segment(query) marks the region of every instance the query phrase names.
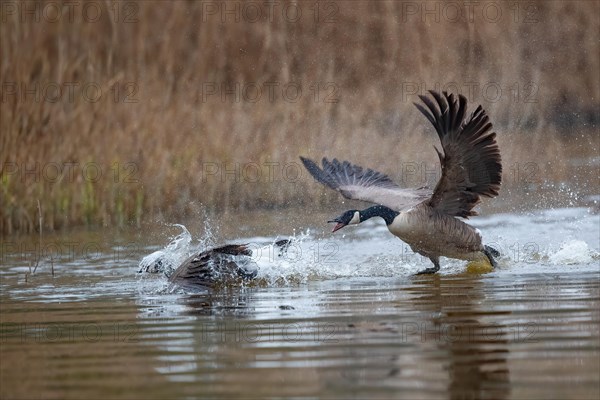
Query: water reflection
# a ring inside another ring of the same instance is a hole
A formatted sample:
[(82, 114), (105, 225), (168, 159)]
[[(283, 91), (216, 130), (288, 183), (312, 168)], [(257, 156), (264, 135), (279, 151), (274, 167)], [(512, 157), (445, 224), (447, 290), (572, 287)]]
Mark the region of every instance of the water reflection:
[[(458, 277), (450, 276), (434, 276), (416, 280), (414, 286), (406, 289), (415, 294), (414, 305), (416, 309), (430, 313), (429, 321), (437, 348), (447, 356), (446, 365), (449, 380), (448, 389), (450, 399), (504, 399), (510, 396), (509, 368), (507, 363), (508, 347), (507, 326), (489, 319), (489, 315), (499, 313), (481, 308), (486, 296), (481, 277), (473, 276)], [(509, 312), (499, 314), (511, 314)], [(428, 332), (423, 333), (426, 337)]]
[(466, 275), (379, 279), (365, 278), (322, 281), (293, 287), (239, 288), (216, 293), (196, 294), (142, 291), (132, 298), (107, 298), (90, 301), (44, 302), (45, 295), (32, 302), (14, 302), (4, 293), (0, 318), (0, 347), (3, 397), (29, 397), (41, 393), (46, 398), (79, 398), (102, 392), (108, 397), (185, 397), (288, 396), (484, 399), (539, 397), (594, 398), (598, 393), (599, 322), (600, 286), (597, 273), (567, 275), (487, 276)]
[[(167, 309), (160, 318), (155, 314), (144, 323), (146, 333), (160, 349), (158, 371), (174, 382), (203, 383), (202, 393), (213, 395), (240, 395), (255, 382), (260, 381), (259, 393), (263, 395), (282, 394), (276, 382), (286, 382), (289, 394), (306, 394), (327, 393), (339, 395), (373, 394), (430, 397), (501, 399), (510, 397), (509, 369), (507, 360), (510, 337), (507, 327), (501, 322), (511, 311), (494, 311), (487, 308), (485, 279), (477, 276), (433, 276), (386, 284), (359, 282), (353, 285), (313, 292), (305, 288), (276, 290), (248, 289), (206, 294), (180, 295), (176, 308)], [(197, 395), (196, 388), (179, 388)]]

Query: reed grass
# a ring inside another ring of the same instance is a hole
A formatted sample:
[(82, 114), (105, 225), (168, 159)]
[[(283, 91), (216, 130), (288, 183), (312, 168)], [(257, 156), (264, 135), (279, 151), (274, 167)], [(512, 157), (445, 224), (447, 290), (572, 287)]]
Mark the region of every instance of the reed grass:
[[(77, 226), (122, 226), (160, 220), (179, 221), (204, 209), (221, 211), (326, 204), (335, 199), (300, 169), (298, 155), (339, 157), (380, 170), (403, 182), (416, 177), (408, 169), (425, 162), (426, 171), (436, 169), (433, 130), (412, 105), (426, 89), (448, 89), (468, 95), (472, 108), (481, 103), (494, 121), (504, 160), (506, 194), (534, 183), (576, 181), (590, 192), (598, 192), (597, 167), (592, 167), (582, 176), (570, 176), (569, 159), (597, 157), (599, 147), (598, 127), (600, 103), (599, 58), (600, 3), (593, 1), (499, 2), (502, 16), (497, 22), (483, 16), (484, 1), (470, 20), (456, 20), (445, 2), (321, 2), (317, 21), (313, 4), (281, 1), (270, 19), (251, 22), (254, 16), (243, 2), (82, 2), (71, 18), (47, 16), (51, 2), (25, 2), (42, 13), (38, 21), (13, 2), (4, 2), (0, 29), (2, 94), (0, 130), (1, 201), (0, 232), (34, 232), (39, 199), (46, 230)], [(92, 23), (83, 17), (82, 9), (87, 6), (102, 9), (102, 16)], [(211, 14), (215, 9), (240, 10), (239, 22), (231, 15)], [(281, 10), (301, 9), (302, 17), (295, 21)], [(239, 85), (240, 101), (225, 91)], [(296, 87), (300, 87), (303, 95), (291, 102)], [(262, 97), (254, 101), (256, 88), (262, 88)], [(533, 164), (537, 173), (520, 169)], [(59, 97), (53, 91), (57, 84), (63, 89)], [(269, 99), (268, 88), (274, 88), (275, 98)], [(214, 171), (235, 171), (222, 176)]]

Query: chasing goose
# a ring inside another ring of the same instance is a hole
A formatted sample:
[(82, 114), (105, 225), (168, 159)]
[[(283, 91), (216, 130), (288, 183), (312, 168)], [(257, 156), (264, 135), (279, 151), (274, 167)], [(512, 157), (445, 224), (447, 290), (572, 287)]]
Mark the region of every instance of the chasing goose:
[(408, 244), (414, 252), (429, 258), (434, 266), (418, 272), (418, 274), (430, 274), (440, 270), (439, 256), (471, 261), (489, 261), (492, 266), (497, 267), (494, 258), (500, 255), (496, 250), (482, 244), (481, 232), (456, 217), (467, 218), (478, 214), (473, 209), (482, 196), (497, 197), (501, 182), (502, 167), (500, 154), (491, 123), (481, 105), (466, 119), (467, 99), (460, 94), (457, 100), (453, 94), (430, 92), (435, 102), (425, 96), (418, 96), (427, 108), (415, 103), (416, 108), (434, 125), (442, 146), (442, 152), (435, 147), (441, 165), (442, 175), (433, 191), (427, 188), (409, 189), (401, 188), (385, 174), (335, 159), (330, 161), (323, 157), (322, 168), (308, 158), (300, 157), (305, 167), (317, 181), (339, 192), (346, 198), (361, 200), (377, 204), (363, 210), (349, 210), (330, 222), (335, 222), (334, 232), (348, 225), (358, 224), (374, 217), (380, 217), (384, 219), (390, 232)]

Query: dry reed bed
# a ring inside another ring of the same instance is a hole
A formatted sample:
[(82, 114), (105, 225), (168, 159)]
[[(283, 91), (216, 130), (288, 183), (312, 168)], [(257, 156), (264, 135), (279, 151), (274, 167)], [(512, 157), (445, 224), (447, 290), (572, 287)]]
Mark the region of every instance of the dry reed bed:
[[(440, 7), (438, 18), (411, 13), (426, 6), (419, 2), (339, 2), (322, 11), (335, 12), (331, 23), (322, 14), (317, 22), (308, 3), (298, 3), (304, 16), (295, 22), (276, 12), (271, 21), (250, 22), (243, 13), (239, 22), (207, 13), (206, 2), (140, 2), (131, 13), (131, 2), (117, 3), (120, 15), (103, 2), (103, 17), (92, 23), (84, 20), (80, 11), (72, 21), (65, 17), (53, 22), (5, 12), (0, 30), (2, 96), (0, 130), (1, 197), (0, 232), (33, 232), (37, 226), (37, 200), (41, 202), (45, 225), (50, 229), (78, 225), (117, 225), (186, 216), (203, 207), (217, 210), (263, 208), (326, 203), (333, 199), (298, 168), (298, 155), (341, 157), (385, 171), (397, 179), (415, 184), (422, 177), (414, 166), (432, 171), (437, 164), (431, 146), (436, 143), (433, 132), (411, 103), (426, 89), (445, 87), (466, 93), (472, 103), (482, 103), (495, 123), (504, 157), (507, 187), (516, 190), (529, 182), (513, 172), (532, 162), (536, 167), (535, 182), (571, 180), (567, 160), (575, 155), (583, 158), (598, 155), (599, 70), (598, 41), (600, 2), (527, 2), (534, 8), (517, 10), (508, 3), (501, 3), (502, 18), (494, 23), (477, 11), (472, 22), (449, 20), (442, 2), (428, 2), (427, 8)], [(223, 92), (221, 84), (230, 89), (239, 84), (238, 98)], [(282, 91), (299, 87), (303, 93), (292, 102), (295, 92)], [(63, 94), (55, 100), (53, 85), (60, 85)], [(593, 191), (599, 189), (592, 170), (591, 179)], [(237, 172), (219, 175), (225, 169), (230, 170), (239, 164)], [(245, 3), (229, 2), (226, 7), (243, 7)], [(261, 88), (262, 97), (255, 102), (256, 88)], [(49, 3), (35, 3), (42, 12)], [(133, 20), (124, 21), (124, 9)], [(292, 3), (281, 2), (281, 10)]]

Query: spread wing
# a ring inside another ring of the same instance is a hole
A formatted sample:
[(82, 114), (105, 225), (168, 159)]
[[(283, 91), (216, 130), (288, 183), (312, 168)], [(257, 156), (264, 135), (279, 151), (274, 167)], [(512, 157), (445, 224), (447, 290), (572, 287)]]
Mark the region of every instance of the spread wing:
[(415, 103), (416, 106), (435, 127), (442, 145), (443, 153), (436, 148), (440, 161), (442, 170), (442, 175), (429, 202), (430, 206), (448, 215), (467, 218), (478, 214), (471, 209), (480, 201), (480, 196), (493, 197), (497, 195), (501, 184), (502, 167), (500, 153), (491, 124), (484, 110), (480, 106), (471, 114), (469, 118), (465, 118), (467, 101), (463, 95), (458, 95), (458, 104), (455, 95), (444, 92), (443, 96), (436, 92), (430, 91), (437, 104), (425, 96), (418, 96), (428, 108)]
[(413, 206), (425, 200), (431, 195), (432, 191), (428, 188), (410, 189), (401, 188), (386, 175), (370, 169), (364, 169), (347, 161), (341, 162), (334, 158), (332, 162), (323, 157), (321, 169), (314, 161), (300, 156), (305, 167), (317, 181), (339, 192), (346, 198), (360, 200), (383, 205), (398, 211), (404, 208)]

